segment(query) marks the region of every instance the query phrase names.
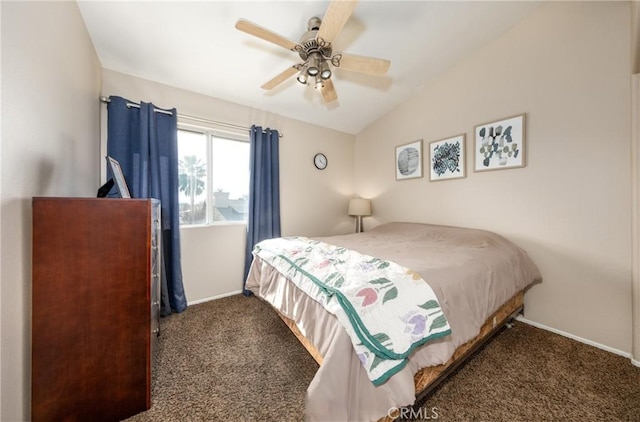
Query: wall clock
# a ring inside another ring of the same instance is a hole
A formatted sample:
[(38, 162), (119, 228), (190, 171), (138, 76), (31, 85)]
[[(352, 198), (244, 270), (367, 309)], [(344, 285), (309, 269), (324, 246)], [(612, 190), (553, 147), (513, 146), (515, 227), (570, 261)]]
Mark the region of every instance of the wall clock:
[(322, 153), (317, 153), (314, 157), (314, 164), (316, 168), (320, 170), (324, 170), (327, 166), (328, 162), (327, 157)]

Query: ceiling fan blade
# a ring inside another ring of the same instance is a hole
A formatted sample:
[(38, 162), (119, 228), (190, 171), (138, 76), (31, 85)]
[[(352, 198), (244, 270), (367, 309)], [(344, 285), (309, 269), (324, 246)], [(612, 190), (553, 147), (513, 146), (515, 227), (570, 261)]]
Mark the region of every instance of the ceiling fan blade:
[(297, 43), (274, 32), (245, 19), (239, 19), (234, 27), (239, 30), (267, 41), (290, 50), (295, 51)]
[(320, 38), (329, 43), (333, 43), (334, 40), (340, 32), (351, 15), (357, 4), (358, 0), (333, 0), (329, 5), (316, 36), (318, 38)]
[(346, 70), (381, 76), (385, 75), (390, 65), (390, 61), (384, 59), (341, 53), (341, 56), (338, 68)]
[(334, 101), (337, 100), (337, 94), (335, 90), (335, 88), (331, 80), (332, 79), (328, 79), (324, 81), (324, 85), (321, 89), (321, 92), (325, 103), (329, 103)]
[(261, 86), (264, 90), (270, 90), (274, 88), (298, 72), (298, 68), (295, 66), (293, 66), (288, 68)]

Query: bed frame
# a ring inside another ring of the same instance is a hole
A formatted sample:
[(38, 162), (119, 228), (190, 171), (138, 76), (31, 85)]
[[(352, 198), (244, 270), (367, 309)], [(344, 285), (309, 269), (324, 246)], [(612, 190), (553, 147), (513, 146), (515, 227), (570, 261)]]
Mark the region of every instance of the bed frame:
[[(484, 322), (477, 336), (457, 348), (449, 361), (444, 364), (419, 370), (414, 376), (416, 395), (416, 404), (422, 400), (450, 374), (476, 351), (489, 341), (503, 326), (511, 322), (523, 309), (524, 291), (520, 291), (503, 305)], [(294, 321), (276, 311), (280, 317), (320, 366), (323, 362), (323, 358), (313, 345), (300, 331)], [(389, 422), (394, 420), (387, 416), (377, 422)]]

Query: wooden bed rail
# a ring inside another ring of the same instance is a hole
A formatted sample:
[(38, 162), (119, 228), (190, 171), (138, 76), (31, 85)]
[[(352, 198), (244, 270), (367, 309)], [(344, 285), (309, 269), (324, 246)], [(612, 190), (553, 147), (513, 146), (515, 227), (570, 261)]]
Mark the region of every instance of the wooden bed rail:
[(322, 356), (315, 347), (300, 331), (295, 321), (285, 316), (277, 310), (276, 311), (278, 315), (289, 328), (296, 337), (309, 353), (315, 360), (321, 366), (323, 362), (323, 358)]

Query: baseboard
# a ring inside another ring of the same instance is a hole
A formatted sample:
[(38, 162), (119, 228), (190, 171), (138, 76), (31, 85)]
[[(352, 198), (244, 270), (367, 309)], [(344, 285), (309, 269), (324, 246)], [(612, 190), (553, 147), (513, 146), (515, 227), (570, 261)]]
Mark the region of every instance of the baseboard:
[(640, 361), (636, 360), (632, 358), (631, 357), (631, 361), (634, 366), (639, 367), (640, 367)]
[(640, 366), (640, 362), (636, 361), (632, 358), (631, 354), (590, 340), (582, 338), (578, 336), (535, 322), (529, 320), (521, 316), (519, 316), (515, 319), (532, 326), (549, 331), (562, 336), (567, 337), (572, 339), (595, 347), (612, 353), (618, 355), (625, 357), (631, 360), (632, 364), (636, 366)]
[(189, 301), (187, 305), (193, 305), (206, 302), (231, 296), (239, 294), (243, 293), (242, 292), (242, 290), (236, 290), (238, 291), (234, 291), (210, 297), (199, 299), (193, 301)]

